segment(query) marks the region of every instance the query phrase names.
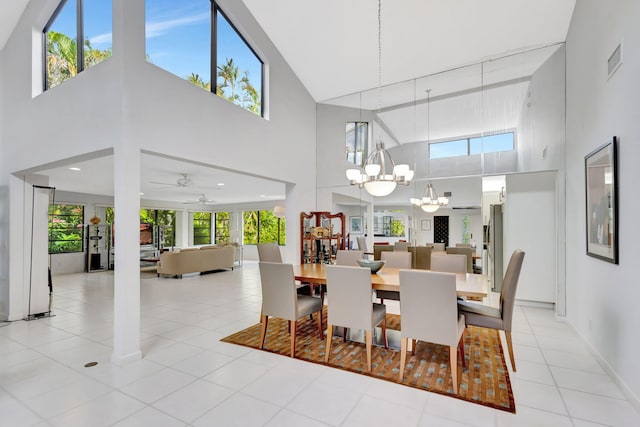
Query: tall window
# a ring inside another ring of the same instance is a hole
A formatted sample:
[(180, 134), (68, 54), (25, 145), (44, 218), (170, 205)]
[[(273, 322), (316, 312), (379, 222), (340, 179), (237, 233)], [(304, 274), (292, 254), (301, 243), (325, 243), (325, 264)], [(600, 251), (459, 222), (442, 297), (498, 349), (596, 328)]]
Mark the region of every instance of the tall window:
[(229, 223), (230, 213), (228, 212), (215, 212), (215, 244), (229, 243), (230, 235), (230, 227)]
[(280, 245), (286, 245), (286, 223), (284, 218), (279, 218), (274, 216), (272, 210), (263, 210), (261, 211), (246, 211), (243, 213), (244, 225), (244, 244), (254, 244), (261, 243), (276, 242)]
[(513, 151), (515, 148), (515, 136), (514, 132), (507, 132), (498, 134), (466, 138), (448, 141), (429, 143), (429, 158), (431, 159), (470, 155), (493, 152), (508, 151)]
[(49, 204), (49, 254), (60, 253), (79, 252), (83, 252), (84, 228), (83, 224), (84, 212), (84, 207), (81, 205), (57, 204)]
[(213, 0), (191, 0), (180, 2), (165, 0), (146, 0), (146, 45), (147, 57), (150, 62), (199, 86), (241, 107), (258, 115), (263, 115), (263, 62)]
[(348, 122), (346, 125), (346, 157), (348, 162), (358, 166), (362, 166), (365, 163), (368, 144), (368, 122)]
[(111, 56), (112, 52), (112, 11), (111, 1), (101, 0), (63, 0), (58, 7), (43, 30), (45, 41), (44, 57), (45, 71), (44, 86), (46, 90), (54, 87), (71, 77)]
[(194, 212), (193, 217), (193, 225), (194, 241), (194, 245), (200, 245), (211, 244), (211, 222), (212, 214), (209, 212)]

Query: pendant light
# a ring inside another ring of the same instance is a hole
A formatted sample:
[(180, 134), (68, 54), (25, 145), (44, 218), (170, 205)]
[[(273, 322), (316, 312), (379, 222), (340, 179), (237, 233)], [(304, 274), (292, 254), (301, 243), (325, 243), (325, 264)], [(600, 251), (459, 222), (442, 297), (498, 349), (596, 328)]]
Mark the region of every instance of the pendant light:
[[(380, 135), (380, 139), (376, 144), (376, 150), (368, 156), (364, 168), (354, 168), (346, 170), (346, 175), (351, 185), (357, 185), (361, 188), (365, 188), (372, 196), (386, 196), (393, 192), (397, 184), (406, 185), (413, 179), (414, 171), (410, 169), (409, 164), (395, 164), (390, 155), (384, 148), (384, 143)], [(381, 0), (378, 0), (378, 109), (378, 114), (380, 113), (381, 103), (382, 80), (381, 41)]]
[[(450, 200), (446, 197), (439, 197), (437, 192), (430, 182), (423, 191), (421, 198), (411, 198), (409, 203), (421, 207), (426, 212), (431, 213), (435, 212), (442, 206), (446, 206)], [(429, 144), (430, 138), (430, 93), (431, 89), (427, 89), (427, 144)]]

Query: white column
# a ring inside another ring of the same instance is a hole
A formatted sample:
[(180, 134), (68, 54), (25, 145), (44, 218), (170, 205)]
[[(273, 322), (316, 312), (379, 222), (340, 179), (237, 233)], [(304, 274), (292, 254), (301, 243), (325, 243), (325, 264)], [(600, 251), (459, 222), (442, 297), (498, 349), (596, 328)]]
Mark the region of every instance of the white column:
[(140, 208), (139, 195), (140, 154), (138, 147), (124, 144), (128, 141), (121, 141), (122, 143), (114, 148), (114, 189), (115, 221), (115, 261), (114, 284), (114, 336), (112, 362), (116, 364), (122, 364), (141, 358), (140, 343), (140, 309), (139, 212)]
[(140, 269), (139, 261), (140, 153), (136, 138), (130, 134), (129, 117), (128, 113), (133, 75), (129, 76), (130, 71), (126, 65), (144, 60), (145, 41), (144, 28), (144, 1), (113, 0), (113, 60), (118, 62), (119, 74), (122, 78), (122, 93), (123, 101), (120, 139), (114, 142), (114, 182), (115, 236), (114, 307), (114, 333), (112, 363), (120, 365), (141, 358), (140, 343)]

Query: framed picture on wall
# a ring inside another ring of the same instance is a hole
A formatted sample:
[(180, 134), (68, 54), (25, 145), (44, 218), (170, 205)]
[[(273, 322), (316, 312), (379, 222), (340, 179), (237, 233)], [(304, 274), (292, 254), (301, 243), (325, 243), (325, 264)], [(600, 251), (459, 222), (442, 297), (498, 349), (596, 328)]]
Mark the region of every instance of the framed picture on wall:
[(430, 231), (431, 229), (431, 220), (427, 219), (422, 219), (421, 222), (421, 231)]
[(587, 255), (618, 265), (618, 198), (617, 175), (617, 141), (615, 136), (604, 144), (585, 156), (586, 225)]
[(363, 232), (363, 227), (362, 216), (351, 216), (350, 219), (350, 233), (353, 234), (362, 234)]

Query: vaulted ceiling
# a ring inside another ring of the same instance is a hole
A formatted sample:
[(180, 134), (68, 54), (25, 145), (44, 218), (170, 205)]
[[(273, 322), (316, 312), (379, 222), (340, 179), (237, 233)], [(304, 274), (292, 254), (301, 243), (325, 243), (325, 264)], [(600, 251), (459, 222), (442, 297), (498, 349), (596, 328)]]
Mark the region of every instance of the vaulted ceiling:
[[(527, 52), (518, 61), (504, 62), (494, 71), (507, 81), (527, 77), (552, 54), (557, 45), (565, 40), (575, 4), (575, 0), (414, 0), (382, 0), (380, 19), (380, 51), (378, 44), (378, 3), (374, 0), (335, 0), (313, 1), (287, 0), (242, 0), (312, 96), (316, 101), (373, 110), (383, 108), (377, 118), (385, 123), (397, 144), (424, 139), (425, 128), (414, 121), (409, 127), (407, 117), (425, 116), (425, 89), (431, 89), (432, 98), (471, 89), (487, 83), (474, 67), (481, 62), (507, 57), (520, 52)], [(4, 46), (29, 0), (0, 1), (0, 51)], [(168, 161), (161, 164), (167, 180), (172, 181), (188, 170), (187, 165)], [(248, 187), (259, 196), (274, 193), (274, 182), (264, 181), (264, 191), (258, 189), (258, 179)], [(239, 182), (238, 177), (215, 171), (215, 181)], [(442, 71), (457, 69), (460, 80), (440, 79)], [(215, 199), (222, 194), (219, 190), (209, 190), (207, 197)], [(194, 168), (194, 174), (213, 174), (212, 170)], [(437, 137), (438, 127), (435, 119), (431, 133), (431, 139)], [(525, 90), (514, 85), (513, 91), (523, 94)], [(378, 79), (386, 87), (378, 93)], [(191, 199), (206, 191), (196, 190)], [(155, 191), (153, 184), (147, 191)]]

